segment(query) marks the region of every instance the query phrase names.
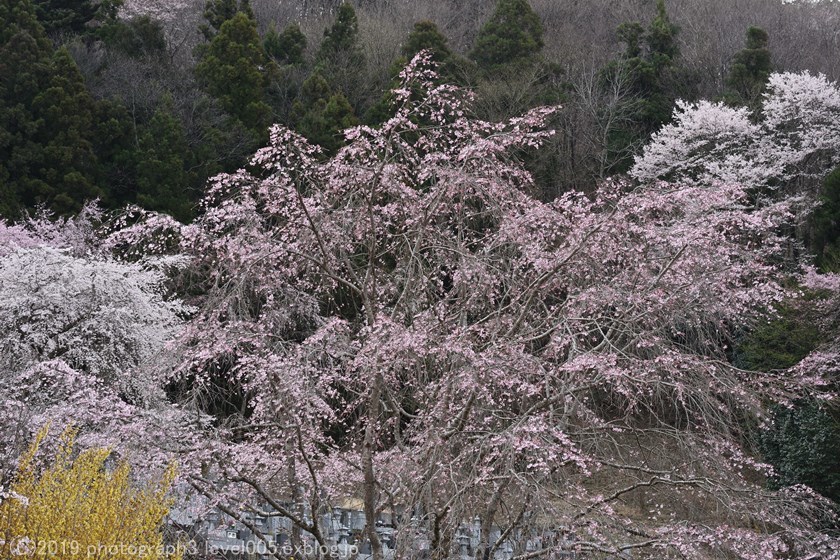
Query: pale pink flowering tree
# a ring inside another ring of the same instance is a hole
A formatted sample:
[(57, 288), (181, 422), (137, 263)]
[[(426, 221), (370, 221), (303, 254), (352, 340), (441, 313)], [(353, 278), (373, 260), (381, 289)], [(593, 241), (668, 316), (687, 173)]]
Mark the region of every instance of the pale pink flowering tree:
[[(810, 528), (826, 506), (807, 489), (765, 490), (761, 481), (770, 468), (756, 461), (744, 441), (743, 423), (762, 419), (768, 403), (786, 401), (814, 380), (737, 370), (726, 360), (731, 330), (760, 319), (788, 294), (776, 281), (786, 242), (776, 233), (791, 220), (790, 204), (784, 198), (756, 209), (743, 185), (731, 183), (605, 183), (592, 198), (572, 192), (549, 204), (531, 197), (533, 182), (515, 154), (536, 147), (549, 135), (541, 128), (554, 109), (546, 107), (497, 125), (473, 118), (467, 92), (439, 84), (422, 54), (404, 71), (395, 116), (378, 129), (360, 127), (346, 131), (349, 145), (329, 160), (295, 133), (277, 125), (247, 169), (212, 180), (201, 219), (187, 228), (164, 227), (165, 235), (176, 235), (194, 263), (180, 280), (201, 294), (201, 310), (182, 336), (180, 365), (171, 379), (185, 409), (212, 420), (203, 431), (207, 443), (188, 449), (191, 486), (229, 514), (244, 521), (239, 504), (267, 503), (321, 543), (326, 539), (318, 517), (349, 496), (361, 497), (368, 521), (383, 512), (403, 512), (396, 525), (397, 557), (411, 557), (418, 530), (426, 534), (434, 558), (447, 558), (460, 525), (476, 518), (481, 527), (479, 558), (491, 557), (504, 540), (511, 542), (520, 558), (547, 557), (572, 538), (576, 549), (624, 559), (633, 554), (697, 558), (713, 553), (753, 560), (781, 557), (827, 557), (835, 543)], [(376, 559), (383, 558), (382, 544), (371, 521), (365, 531)], [(143, 246), (142, 227), (133, 227), (130, 242)], [(527, 537), (541, 536), (537, 552), (526, 548)]]
[(26, 216), (17, 223), (0, 220), (0, 257), (21, 249), (28, 249), (40, 247), (50, 247), (75, 256), (104, 253), (96, 233), (97, 226), (105, 219), (97, 204), (96, 200), (83, 207), (77, 215), (69, 218), (53, 217), (46, 211), (40, 210), (32, 216)]

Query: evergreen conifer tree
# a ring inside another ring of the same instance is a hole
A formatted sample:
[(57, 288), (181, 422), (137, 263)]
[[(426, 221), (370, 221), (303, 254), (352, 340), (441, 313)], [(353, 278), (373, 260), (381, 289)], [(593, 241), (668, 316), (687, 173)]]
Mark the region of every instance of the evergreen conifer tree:
[(35, 0), (36, 14), (40, 23), (48, 34), (59, 33), (65, 33), (77, 35), (86, 33), (94, 21), (104, 22), (116, 20), (117, 11), (122, 2), (121, 0), (106, 0), (97, 2), (93, 0)]
[(670, 22), (665, 6), (664, 0), (657, 0), (657, 15), (650, 25), (644, 37), (648, 52), (643, 58), (631, 61), (631, 82), (633, 88), (642, 101), (636, 122), (640, 128), (640, 133), (646, 138), (670, 119), (674, 103), (668, 84), (670, 73), (676, 59), (679, 55), (679, 49), (676, 40), (678, 28)]
[[(840, 505), (840, 408), (830, 402), (821, 402), (817, 400), (799, 399), (792, 407), (773, 406), (770, 425), (759, 432), (758, 443), (764, 460), (773, 465), (775, 472), (769, 482), (775, 488), (799, 484), (805, 484)], [(809, 319), (806, 311), (790, 306), (781, 306), (778, 310), (778, 318), (757, 328), (739, 344), (736, 350), (735, 363), (740, 367), (756, 371), (781, 371), (794, 366), (819, 346), (824, 335)]]
[(31, 170), (35, 174), (31, 177), (22, 176), (21, 200), (29, 207), (39, 203), (48, 203), (56, 213), (68, 214), (79, 210), (85, 201), (104, 196), (104, 191), (97, 186), (98, 160), (94, 150), (95, 122), (95, 102), (87, 90), (83, 78), (70, 54), (63, 47), (52, 56), (51, 78), (46, 87), (32, 101), (33, 116), (38, 127), (33, 139), (40, 147), (39, 166)]
[(494, 13), (481, 29), (479, 33), (470, 56), (482, 70), (491, 70), (499, 66), (522, 61), (536, 56), (543, 47), (543, 26), (540, 18), (533, 10), (527, 0), (499, 0)]
[(160, 21), (153, 19), (147, 15), (140, 15), (127, 20), (116, 20), (100, 27), (96, 31), (96, 36), (104, 42), (108, 47), (119, 51), (133, 58), (156, 57), (161, 58), (166, 52), (167, 43), (163, 26)]
[(434, 22), (428, 20), (424, 20), (416, 23), (401, 48), (402, 61), (409, 61), (421, 51), (426, 50), (430, 52), (432, 60), (442, 65), (452, 57), (452, 52), (447, 43), (448, 43), (446, 36), (442, 34)]
[(367, 74), (366, 61), (358, 36), (358, 22), (355, 10), (349, 2), (343, 2), (338, 8), (335, 21), (325, 30), (323, 39), (316, 54), (316, 68), (322, 78), (326, 79), (330, 87), (334, 91), (343, 93), (355, 110), (363, 110), (363, 106), (371, 100), (371, 87), (372, 83)]
[(298, 65), (303, 64), (307, 41), (305, 36), (298, 25), (293, 23), (288, 25), (282, 32), (278, 32), (272, 22), (263, 40), (264, 49), (267, 55), (280, 65)]
[(358, 42), (358, 22), (355, 10), (349, 2), (343, 2), (338, 9), (335, 21), (324, 33), (324, 38), (319, 48), (316, 58), (317, 63), (324, 63), (341, 55), (362, 56)]
[(727, 79), (724, 100), (729, 104), (735, 106), (746, 106), (755, 111), (759, 108), (764, 91), (772, 69), (771, 54), (768, 48), (768, 41), (769, 37), (766, 31), (757, 27), (750, 27), (747, 32), (746, 47), (736, 54)]
[(607, 65), (603, 73), (605, 82), (612, 84), (618, 81), (632, 98), (627, 105), (625, 118), (608, 132), (608, 156), (611, 172), (625, 172), (631, 164), (634, 150), (664, 124), (670, 120), (675, 100), (674, 74), (675, 62), (680, 55), (677, 40), (678, 28), (669, 19), (664, 0), (657, 0), (657, 14), (646, 30), (639, 22), (627, 22), (620, 25), (617, 30), (618, 39), (625, 44), (625, 51), (620, 59)]
[(203, 16), (207, 23), (200, 26), (199, 29), (207, 41), (212, 40), (219, 31), (225, 22), (232, 19), (236, 14), (241, 12), (251, 19), (255, 18), (249, 0), (207, 0), (204, 11)]
[(657, 15), (650, 25), (647, 34), (646, 40), (650, 53), (650, 58), (655, 65), (661, 66), (665, 66), (671, 63), (679, 54), (679, 49), (676, 39), (679, 30), (678, 27), (671, 22), (666, 9), (665, 0), (657, 0)]
[(7, 217), (38, 204), (47, 204), (55, 213), (66, 214), (78, 210), (85, 201), (105, 194), (97, 185), (98, 162), (94, 149), (96, 104), (85, 88), (84, 81), (73, 60), (65, 49), (54, 51), (35, 15), (35, 8), (29, 0), (0, 0), (0, 197), (0, 209)]
[(116, 99), (98, 100), (96, 106), (94, 144), (94, 150), (99, 160), (99, 184), (107, 186), (107, 198), (106, 203), (110, 206), (117, 207), (136, 202), (137, 189), (134, 164), (135, 152), (137, 148), (137, 123), (123, 103)]
[(442, 80), (451, 83), (458, 83), (456, 67), (464, 61), (454, 55), (448, 46), (446, 37), (439, 30), (435, 23), (428, 20), (416, 22), (401, 48), (401, 55), (395, 60), (390, 69), (391, 87), (365, 112), (364, 121), (370, 125), (377, 125), (384, 122), (393, 115), (391, 88), (397, 86), (399, 82), (399, 74), (414, 57), (422, 51), (429, 51), (432, 60), (438, 65), (437, 71)]
[(197, 76), (209, 93), (218, 99), (227, 113), (235, 117), (260, 137), (264, 136), (270, 119), (271, 109), (265, 102), (267, 82), (266, 74), (269, 62), (263, 50), (262, 43), (258, 34), (255, 20), (244, 12), (238, 12), (233, 18), (224, 22), (218, 32), (204, 51), (195, 71)]
[(810, 240), (810, 250), (816, 257), (816, 265), (825, 272), (840, 272), (840, 168), (837, 168), (825, 177), (821, 191), (820, 204), (811, 217)]
[(172, 114), (172, 100), (167, 98), (144, 128), (138, 138), (138, 147), (136, 153), (137, 203), (147, 209), (165, 212), (182, 221), (188, 221), (191, 217), (189, 190), (192, 182), (185, 165), (189, 159), (189, 150), (180, 121)]
[(342, 93), (333, 91), (326, 80), (316, 71), (304, 82), (299, 96), (292, 109), (292, 115), (296, 130), (312, 142), (319, 145), (329, 154), (335, 153), (344, 143), (344, 139), (341, 133), (344, 129), (359, 124), (351, 105)]

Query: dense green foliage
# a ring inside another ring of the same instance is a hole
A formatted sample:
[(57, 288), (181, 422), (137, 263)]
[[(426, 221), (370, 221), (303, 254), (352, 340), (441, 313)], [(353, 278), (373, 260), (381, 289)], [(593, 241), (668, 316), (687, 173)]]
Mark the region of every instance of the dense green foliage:
[[(244, 156), (266, 138), (267, 126), (275, 121), (290, 125), (330, 153), (343, 145), (342, 128), (358, 123), (357, 115), (372, 125), (388, 119), (391, 111), (390, 88), (401, 69), (419, 52), (427, 49), (440, 66), (443, 80), (473, 87), (479, 96), (478, 114), (494, 121), (539, 105), (561, 102), (568, 90), (561, 65), (542, 56), (544, 26), (526, 0), (499, 0), (491, 17), (484, 22), (469, 51), (471, 60), (457, 53), (434, 21), (416, 22), (384, 75), (373, 80), (362, 43), (356, 9), (349, 1), (338, 5), (320, 43), (307, 53), (307, 39), (297, 22), (258, 22), (248, 0), (206, 0), (199, 32), (205, 41), (195, 48), (195, 60), (187, 76), (175, 57), (179, 46), (169, 43), (162, 24), (148, 16), (116, 17), (120, 0), (40, 0), (35, 4), (8, 1), (4, 22), (28, 5), (27, 30), (35, 45), (25, 48), (8, 45), (14, 52), (3, 60), (4, 79), (26, 83), (26, 93), (5, 88), (1, 93), (19, 106), (3, 105), (4, 123), (27, 122), (27, 127), (4, 125), (0, 138), (0, 150), (15, 150), (0, 161), (0, 212), (9, 216), (43, 203), (60, 213), (72, 211), (88, 198), (99, 197), (107, 206), (136, 203), (184, 218), (209, 175), (244, 165)], [(660, 16), (640, 37), (641, 45), (631, 77), (649, 109), (636, 109), (632, 127), (610, 130), (610, 150), (624, 155), (670, 111), (671, 95), (657, 93), (666, 58), (674, 56), (673, 30), (660, 4)], [(95, 96), (85, 92), (84, 80), (103, 80), (112, 63), (127, 67), (119, 72), (147, 72), (133, 91)], [(556, 150), (531, 166), (543, 191), (557, 193), (562, 154)], [(44, 25), (78, 56), (82, 44), (89, 54), (82, 76), (66, 55), (55, 55)], [(33, 104), (35, 97), (60, 82), (68, 84), (50, 108)], [(34, 112), (71, 113), (44, 124)], [(4, 25), (3, 44), (10, 42), (17, 24)], [(201, 87), (186, 94), (180, 80)]]
[(190, 153), (180, 121), (172, 114), (170, 103), (165, 103), (155, 113), (138, 138), (138, 145), (135, 155), (137, 179), (137, 203), (149, 209), (168, 212), (179, 220), (186, 221), (191, 217), (189, 194), (193, 180), (186, 168), (190, 162)]
[(747, 32), (746, 47), (735, 55), (727, 80), (727, 90), (724, 95), (724, 99), (731, 105), (745, 106), (755, 110), (759, 105), (772, 69), (771, 54), (768, 48), (768, 34), (762, 28), (750, 27)]
[(359, 36), (359, 25), (355, 9), (350, 3), (344, 2), (338, 7), (335, 19), (331, 25), (325, 29), (323, 39), (316, 52), (314, 72), (319, 73), (328, 83), (331, 89), (341, 92), (353, 107), (355, 112), (363, 113), (372, 101), (369, 81), (366, 76), (367, 70), (367, 62)]
[(0, 210), (9, 215), (16, 215), (21, 209), (47, 203), (58, 213), (70, 213), (78, 210), (84, 200), (102, 196), (103, 192), (96, 184), (98, 162), (93, 147), (96, 134), (95, 112), (96, 104), (86, 90), (82, 77), (66, 50), (54, 51), (35, 15), (34, 6), (27, 1), (4, 0), (0, 5), (0, 19), (3, 23), (0, 33), (0, 159)]
[(740, 362), (744, 368), (760, 371), (769, 371), (785, 369), (795, 365), (817, 346), (820, 334), (816, 327), (802, 321), (795, 308), (785, 307), (780, 310), (780, 315), (777, 319), (759, 327), (739, 346), (736, 361)]
[(810, 486), (824, 496), (840, 504), (840, 412), (818, 402), (802, 402), (792, 409), (780, 407), (774, 410), (773, 429), (765, 434), (761, 441), (762, 450), (766, 460), (774, 466), (779, 475), (772, 481), (775, 487), (803, 484)]
[(107, 46), (132, 58), (155, 57), (160, 57), (166, 52), (167, 44), (162, 24), (148, 16), (137, 16), (128, 20), (115, 20), (98, 28), (96, 34)]
[(342, 134), (343, 130), (358, 123), (352, 107), (344, 95), (340, 92), (334, 92), (324, 78), (317, 71), (304, 82), (298, 99), (293, 106), (293, 119), (297, 130), (308, 139), (324, 148), (327, 153), (334, 153), (343, 145), (344, 141)]
[(207, 0), (204, 11), (204, 18), (207, 22), (198, 27), (205, 38), (211, 41), (220, 30), (222, 26), (225, 22), (234, 18), (239, 12), (243, 13), (251, 19), (255, 19), (250, 6), (249, 0)]
[(113, 22), (116, 18), (117, 11), (122, 2), (121, 0), (35, 0), (36, 12), (38, 18), (47, 33), (54, 34), (81, 34), (86, 32), (93, 26), (107, 22)]
[(336, 18), (332, 26), (325, 30), (324, 37), (317, 54), (317, 62), (324, 62), (346, 53), (352, 56), (360, 56), (358, 37), (358, 22), (355, 10), (349, 2), (343, 2), (338, 9)]
[(639, 22), (627, 22), (618, 27), (617, 36), (626, 47), (622, 57), (607, 66), (603, 73), (605, 89), (615, 88), (625, 90), (629, 98), (624, 104), (624, 117), (609, 129), (608, 148), (609, 169), (613, 172), (625, 172), (632, 163), (632, 157), (638, 146), (643, 143), (670, 118), (677, 95), (675, 82), (685, 83), (685, 75), (679, 81), (674, 78), (675, 65), (679, 55), (677, 40), (678, 29), (669, 19), (664, 0), (657, 0), (657, 15), (646, 29)]
[(824, 179), (821, 192), (821, 204), (814, 213), (812, 220), (811, 247), (816, 256), (816, 264), (824, 271), (836, 272), (840, 271), (840, 167), (831, 173)]
[(244, 12), (238, 12), (234, 17), (224, 22), (218, 32), (209, 45), (202, 53), (202, 58), (196, 67), (196, 74), (211, 95), (219, 99), (226, 112), (235, 117), (247, 128), (253, 130), (256, 136), (264, 136), (270, 120), (271, 109), (264, 101), (267, 85), (266, 73), (268, 64), (256, 26), (256, 22)]
[[(13, 218), (42, 205), (59, 215), (75, 213), (85, 201), (98, 198), (106, 207), (134, 203), (169, 213), (185, 221), (192, 217), (192, 204), (209, 175), (242, 164), (241, 159), (254, 143), (243, 139), (265, 133), (269, 110), (263, 103), (263, 88), (253, 95), (253, 105), (227, 101), (238, 93), (241, 99), (263, 85), (261, 74), (249, 82), (254, 73), (239, 72), (239, 60), (231, 58), (261, 43), (252, 20), (240, 28), (230, 24), (230, 33), (221, 37), (214, 52), (212, 42), (206, 49), (207, 56), (224, 55), (207, 61), (208, 88), (232, 109), (227, 118), (211, 103), (199, 97), (190, 109), (188, 121), (166, 94), (148, 109), (135, 99), (94, 99), (76, 63), (66, 48), (55, 49), (38, 17), (39, 8), (59, 7), (57, 3), (34, 4), (29, 0), (4, 0), (0, 5), (0, 201), (0, 214)], [(130, 63), (166, 67), (167, 43), (161, 23), (143, 15), (126, 20), (104, 15), (116, 4), (98, 3), (95, 13), (86, 2), (63, 3), (50, 21), (53, 31), (60, 34), (78, 33), (81, 43), (138, 61)], [(233, 71), (235, 88), (229, 92), (219, 86), (218, 77), (226, 71)], [(88, 21), (95, 16), (97, 26), (81, 26), (72, 22)], [(246, 45), (235, 50), (238, 41)]]
[(490, 71), (502, 65), (526, 61), (537, 55), (543, 47), (543, 25), (539, 17), (533, 10), (527, 0), (499, 0), (494, 13), (481, 29), (470, 55), (483, 70)]
[[(624, 171), (649, 135), (670, 118), (675, 98), (692, 99), (691, 81), (679, 53), (677, 30), (661, 0), (647, 25), (627, 21), (617, 29), (622, 52), (609, 63), (591, 69), (601, 82), (581, 104), (580, 74), (572, 74), (580, 61), (544, 52), (545, 25), (526, 0), (500, 0), (476, 33), (450, 40), (451, 20), (415, 22), (402, 42), (386, 55), (369, 35), (379, 31), (367, 25), (360, 29), (360, 15), (366, 6), (345, 1), (331, 8), (321, 41), (308, 44), (303, 23), (279, 18), (258, 21), (248, 0), (205, 0), (195, 35), (182, 45), (169, 26), (148, 16), (117, 15), (122, 0), (8, 0), (2, 3), (0, 78), (0, 213), (11, 217), (44, 203), (59, 213), (71, 212), (90, 197), (99, 197), (107, 207), (135, 203), (189, 219), (191, 208), (209, 175), (242, 167), (245, 156), (265, 139), (268, 125), (276, 121), (291, 126), (332, 153), (343, 144), (341, 128), (360, 122), (379, 124), (393, 115), (390, 90), (403, 67), (420, 51), (427, 50), (439, 67), (442, 81), (471, 87), (477, 94), (476, 113), (487, 120), (499, 120), (542, 104), (564, 103), (565, 109), (552, 124), (559, 133), (539, 158), (523, 153), (542, 197), (550, 198), (571, 188), (587, 189), (606, 174)], [(725, 94), (731, 103), (750, 104), (762, 90), (769, 62), (765, 33), (755, 27), (748, 32), (747, 48), (734, 56)], [(615, 94), (615, 106), (597, 103)], [(115, 76), (121, 85), (104, 86)]]
[[(840, 504), (840, 409), (816, 400), (800, 400), (791, 408), (774, 406), (771, 426), (759, 433), (758, 446), (765, 460), (774, 466), (777, 475), (770, 482), (775, 487), (805, 484)], [(782, 370), (794, 366), (819, 345), (824, 334), (810, 321), (806, 301), (799, 306), (787, 306), (780, 309), (778, 318), (754, 330), (737, 348), (735, 363), (741, 367), (761, 371)]]
[[(426, 51), (438, 66), (438, 72), (442, 81), (459, 84), (463, 82), (465, 66), (472, 63), (454, 54), (449, 47), (447, 38), (432, 21), (425, 20), (415, 23), (411, 31), (401, 46), (400, 55), (392, 64), (390, 70), (390, 86), (395, 88), (399, 83), (399, 74), (412, 59), (422, 51)], [(393, 115), (393, 97), (390, 90), (384, 93), (364, 114), (364, 120), (366, 124), (373, 125), (381, 124)]]
[(297, 24), (289, 24), (281, 33), (277, 33), (276, 26), (272, 23), (263, 40), (263, 46), (266, 53), (269, 56), (278, 64), (299, 65), (304, 63), (304, 55), (307, 43), (306, 37)]
[(421, 51), (426, 50), (430, 52), (432, 60), (440, 64), (445, 63), (453, 54), (447, 43), (447, 39), (440, 31), (435, 23), (431, 21), (425, 20), (416, 23), (401, 48), (401, 53), (403, 60), (410, 60)]

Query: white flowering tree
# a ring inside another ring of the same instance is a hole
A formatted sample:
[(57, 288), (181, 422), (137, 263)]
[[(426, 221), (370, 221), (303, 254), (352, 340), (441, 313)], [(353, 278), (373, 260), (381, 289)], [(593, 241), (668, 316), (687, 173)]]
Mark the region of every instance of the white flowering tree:
[(21, 225), (0, 224), (0, 397), (3, 403), (2, 465), (6, 474), (17, 453), (36, 428), (49, 420), (61, 425), (72, 423), (83, 430), (82, 442), (94, 437), (104, 444), (122, 443), (143, 433), (147, 410), (161, 405), (163, 380), (152, 362), (160, 360), (166, 341), (175, 335), (187, 310), (181, 303), (165, 298), (162, 273), (149, 267), (116, 261), (99, 248), (91, 221), (98, 217), (91, 207), (73, 220), (50, 221), (40, 217)]
[(751, 187), (790, 187), (795, 192), (809, 191), (807, 195), (813, 195), (813, 181), (802, 184), (803, 180), (822, 177), (840, 162), (840, 88), (822, 75), (803, 73), (776, 73), (771, 75), (763, 103), (754, 120), (747, 109), (729, 107), (722, 103), (703, 101), (696, 103), (679, 102), (672, 122), (656, 133), (631, 170), (629, 175), (641, 181), (664, 179), (710, 185), (717, 182), (742, 184)]

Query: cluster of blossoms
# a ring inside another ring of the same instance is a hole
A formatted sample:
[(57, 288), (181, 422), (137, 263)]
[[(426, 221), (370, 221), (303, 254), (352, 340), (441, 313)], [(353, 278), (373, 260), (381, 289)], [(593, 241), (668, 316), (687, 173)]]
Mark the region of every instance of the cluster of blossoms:
[[(802, 149), (824, 150), (816, 141), (773, 140), (788, 150), (783, 171), (734, 175), (725, 169), (759, 165), (749, 142), (760, 126), (791, 132), (791, 123), (773, 124), (775, 105), (767, 101), (766, 125), (753, 125), (742, 112), (711, 105), (683, 106), (674, 126), (663, 130), (633, 170), (639, 182), (609, 181), (590, 196), (570, 192), (549, 203), (535, 199), (532, 179), (517, 155), (539, 147), (551, 134), (544, 125), (557, 108), (539, 108), (503, 123), (484, 122), (471, 114), (469, 93), (439, 83), (428, 56), (421, 54), (403, 72), (392, 118), (378, 128), (358, 127), (347, 131), (347, 145), (331, 158), (285, 127), (274, 126), (269, 145), (255, 154), (247, 169), (213, 178), (196, 222), (186, 227), (155, 215), (135, 215), (105, 243), (124, 257), (71, 257), (49, 248), (40, 249), (73, 271), (78, 293), (132, 303), (126, 313), (95, 319), (101, 335), (126, 344), (84, 350), (102, 362), (72, 360), (62, 365), (91, 381), (90, 396), (105, 386), (123, 403), (102, 413), (102, 404), (71, 401), (76, 408), (119, 420), (120, 431), (151, 442), (181, 457), (185, 482), (212, 506), (238, 517), (236, 503), (266, 503), (324, 546), (327, 537), (318, 517), (347, 496), (360, 496), (369, 521), (385, 510), (411, 512), (427, 532), (436, 558), (446, 558), (463, 520), (478, 518), (482, 527), (479, 556), (491, 557), (502, 541), (491, 542), (491, 525), (508, 538), (540, 532), (573, 535), (576, 549), (623, 558), (636, 549), (697, 559), (712, 551), (748, 560), (787, 556), (828, 558), (834, 542), (810, 527), (826, 505), (801, 488), (771, 493), (760, 482), (768, 470), (742, 448), (741, 426), (814, 380), (814, 372), (793, 377), (738, 370), (727, 359), (733, 328), (761, 321), (790, 294), (780, 281), (789, 243), (782, 233), (794, 218), (795, 198), (782, 196), (755, 203), (755, 183), (788, 171)], [(189, 262), (177, 279), (195, 310), (161, 296), (162, 276), (141, 256), (170, 252)], [(70, 331), (20, 338), (28, 344), (20, 375), (71, 353), (49, 355)], [(0, 289), (14, 284), (2, 274), (24, 267), (28, 248), (0, 259)], [(166, 367), (140, 367), (172, 335)], [(402, 558), (415, 543), (409, 529), (398, 525), (395, 545)], [(771, 82), (771, 100), (796, 86), (797, 80), (787, 74)], [(694, 157), (701, 146), (710, 153), (735, 153), (726, 165)], [(7, 306), (14, 319), (34, 304), (22, 293)], [(382, 544), (372, 522), (365, 531), (375, 558), (383, 558)], [(693, 130), (712, 126), (719, 140), (697, 139)], [(68, 323), (84, 320), (99, 304), (74, 312)], [(661, 162), (685, 161), (683, 167), (663, 168)], [(834, 106), (830, 94), (814, 106)], [(142, 419), (132, 429), (128, 414)]]
[[(816, 76), (806, 73), (775, 73), (770, 76), (764, 100), (755, 120), (748, 109), (731, 107), (721, 102), (678, 103), (673, 121), (657, 132), (636, 161), (630, 174), (643, 182), (665, 177), (672, 181), (709, 185), (719, 182), (740, 184), (753, 188), (786, 186), (801, 190), (803, 178), (820, 178), (840, 163), (837, 146), (840, 135), (840, 89), (823, 75)], [(815, 192), (806, 193), (813, 198)]]

